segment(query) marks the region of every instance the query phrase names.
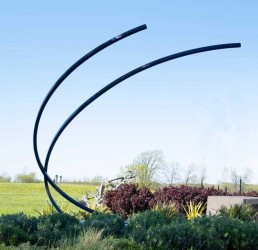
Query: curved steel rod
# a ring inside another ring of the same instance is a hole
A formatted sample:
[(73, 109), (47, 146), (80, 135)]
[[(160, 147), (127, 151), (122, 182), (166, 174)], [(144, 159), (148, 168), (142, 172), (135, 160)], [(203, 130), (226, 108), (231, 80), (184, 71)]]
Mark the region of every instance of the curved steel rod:
[(45, 98), (39, 110), (36, 120), (34, 128), (33, 139), (33, 145), (35, 157), (39, 167), (44, 176), (44, 181), (47, 193), (52, 203), (58, 212), (62, 211), (53, 198), (49, 189), (48, 181), (56, 191), (67, 199), (74, 204), (85, 210), (89, 212), (93, 212), (94, 211), (82, 205), (75, 200), (68, 196), (54, 183), (47, 173), (47, 167), (44, 167), (40, 159), (38, 151), (37, 140), (38, 129), (41, 117), (44, 110), (49, 100), (53, 94), (56, 90), (67, 77), (77, 68), (87, 60), (102, 50), (115, 43), (127, 37), (145, 29), (148, 27), (144, 24), (121, 34), (111, 39), (97, 47), (91, 51), (81, 58), (70, 67), (56, 82), (52, 87)]
[(181, 52), (164, 57), (146, 64), (135, 69), (123, 75), (107, 85), (91, 97), (75, 110), (67, 119), (62, 125), (54, 137), (48, 150), (47, 155), (45, 161), (45, 168), (47, 168), (52, 151), (58, 139), (62, 133), (72, 120), (84, 109), (103, 94), (112, 88), (128, 78), (147, 69), (157, 65), (171, 60), (190, 55), (198, 53), (221, 49), (236, 48), (241, 47), (241, 43), (230, 43), (228, 44), (224, 44), (208, 46), (194, 49)]

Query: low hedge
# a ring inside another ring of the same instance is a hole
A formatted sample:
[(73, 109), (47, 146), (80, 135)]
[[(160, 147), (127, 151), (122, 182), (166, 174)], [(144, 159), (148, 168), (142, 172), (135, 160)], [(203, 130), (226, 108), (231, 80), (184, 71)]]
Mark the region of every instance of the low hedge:
[[(218, 249), (241, 249), (245, 250), (254, 249), (258, 249), (258, 226), (257, 222), (247, 221), (241, 221), (237, 219), (233, 219), (223, 216), (200, 217), (193, 220), (187, 220), (185, 216), (175, 216), (171, 219), (160, 211), (149, 211), (136, 213), (128, 219), (128, 225), (126, 226), (123, 219), (118, 215), (106, 215), (94, 214), (87, 217), (84, 223), (80, 223), (75, 217), (65, 214), (58, 214), (37, 218), (33, 217), (29, 217), (23, 214), (9, 215), (0, 217), (0, 246), (26, 246), (26, 249), (35, 249), (35, 246), (42, 246), (46, 248), (62, 248), (65, 242), (71, 242), (84, 244), (82, 232), (93, 229), (101, 230), (104, 237), (108, 236), (111, 243), (121, 249), (196, 249), (200, 250), (205, 249), (217, 250)], [(73, 249), (73, 244), (66, 249)], [(77, 237), (80, 233), (81, 237)]]
[(239, 249), (243, 250), (258, 249), (258, 224), (254, 222), (244, 222), (239, 220), (231, 219), (227, 217), (212, 216), (210, 217), (201, 217), (190, 221), (181, 216), (173, 218), (169, 223), (162, 221), (162, 223), (157, 222), (155, 223), (146, 223), (147, 216), (149, 216), (153, 222), (153, 218), (157, 218), (157, 211), (149, 211), (149, 214), (145, 213), (140, 213), (133, 217), (129, 221), (129, 225), (127, 229), (127, 238), (138, 244), (144, 249), (189, 249), (208, 250), (226, 249), (230, 250)]

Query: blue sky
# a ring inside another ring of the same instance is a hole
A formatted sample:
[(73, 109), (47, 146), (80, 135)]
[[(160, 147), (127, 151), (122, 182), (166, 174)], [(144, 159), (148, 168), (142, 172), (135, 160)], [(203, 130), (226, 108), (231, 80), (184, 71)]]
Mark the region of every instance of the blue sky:
[(253, 175), (252, 182), (257, 184), (258, 172), (258, 100), (258, 49), (258, 5), (257, 1), (220, 1), (208, 1), (140, 1), (104, 1), (100, 2), (82, 1), (43, 2), (27, 1), (16, 1), (1, 3), (0, 14), (0, 51), (1, 55), (0, 66), (0, 173), (6, 172), (13, 176), (26, 168), (37, 173), (41, 177), (34, 157), (32, 145), (32, 133), (37, 112), (44, 97), (53, 84), (66, 69), (83, 55), (105, 41), (125, 31), (142, 24), (147, 24), (148, 29), (119, 42), (98, 54), (73, 73), (58, 90), (44, 112), (39, 132), (39, 145), (40, 155), (43, 161), (48, 146), (58, 128), (71, 112), (98, 90), (121, 75), (145, 63), (176, 52), (209, 45), (234, 42), (242, 42), (242, 48), (209, 52), (179, 59), (157, 66), (127, 80), (107, 93), (82, 112), (62, 135), (55, 148), (49, 166), (50, 175), (60, 174), (65, 178), (90, 178), (96, 175), (112, 178), (117, 175), (120, 167), (131, 163), (135, 156), (144, 151), (157, 149), (162, 150), (168, 162), (179, 162), (183, 167), (192, 164), (207, 167), (208, 182), (216, 183), (223, 178), (223, 168), (236, 168), (240, 174), (247, 168), (252, 169)]

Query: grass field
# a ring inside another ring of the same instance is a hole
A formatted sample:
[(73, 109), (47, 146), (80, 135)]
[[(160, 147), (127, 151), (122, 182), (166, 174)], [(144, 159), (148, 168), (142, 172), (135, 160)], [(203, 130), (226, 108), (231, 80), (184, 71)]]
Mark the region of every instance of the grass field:
[[(30, 215), (39, 215), (35, 210), (41, 212), (48, 207), (48, 202), (49, 200), (43, 183), (0, 183), (0, 214), (10, 214), (14, 213), (23, 212)], [(77, 200), (81, 198), (86, 192), (95, 193), (97, 187), (93, 185), (79, 184), (59, 184), (59, 187), (73, 198)], [(51, 189), (54, 197), (57, 202), (61, 207), (65, 207), (66, 210), (78, 211), (78, 208), (59, 195), (55, 190)]]

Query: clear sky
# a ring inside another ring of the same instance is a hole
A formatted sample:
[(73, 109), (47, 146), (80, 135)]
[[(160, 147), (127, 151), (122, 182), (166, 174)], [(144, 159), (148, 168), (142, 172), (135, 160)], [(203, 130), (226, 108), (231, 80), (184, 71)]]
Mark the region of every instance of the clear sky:
[(216, 51), (186, 57), (157, 66), (127, 80), (110, 91), (91, 105), (79, 115), (63, 134), (57, 144), (50, 159), (49, 172), (51, 176), (58, 174), (66, 178), (91, 178), (97, 174), (110, 178), (116, 176), (121, 166), (131, 163), (135, 156), (144, 151), (158, 149), (163, 151), (167, 162), (179, 162), (183, 167), (191, 164), (207, 166), (208, 182), (216, 183), (223, 178), (224, 167), (235, 168), (240, 174), (247, 168), (252, 169), (253, 174), (252, 183), (258, 183), (258, 34), (258, 4), (257, 0), (179, 1), (27, 1), (2, 1), (0, 11), (0, 115), (0, 173), (6, 172), (12, 176), (25, 170), (37, 172), (41, 178), (33, 153), (32, 142), (33, 127), (38, 110), (46, 94), (53, 84), (66, 69), (87, 52), (109, 39), (127, 30), (146, 23), (148, 29), (119, 42), (98, 54), (73, 73), (58, 90), (44, 112), (39, 130), (39, 147), (41, 159), (44, 160), (47, 148), (56, 131), (68, 116), (86, 99), (110, 82), (125, 73), (141, 65), (161, 57), (181, 51), (209, 45), (234, 42), (242, 42), (242, 48)]

